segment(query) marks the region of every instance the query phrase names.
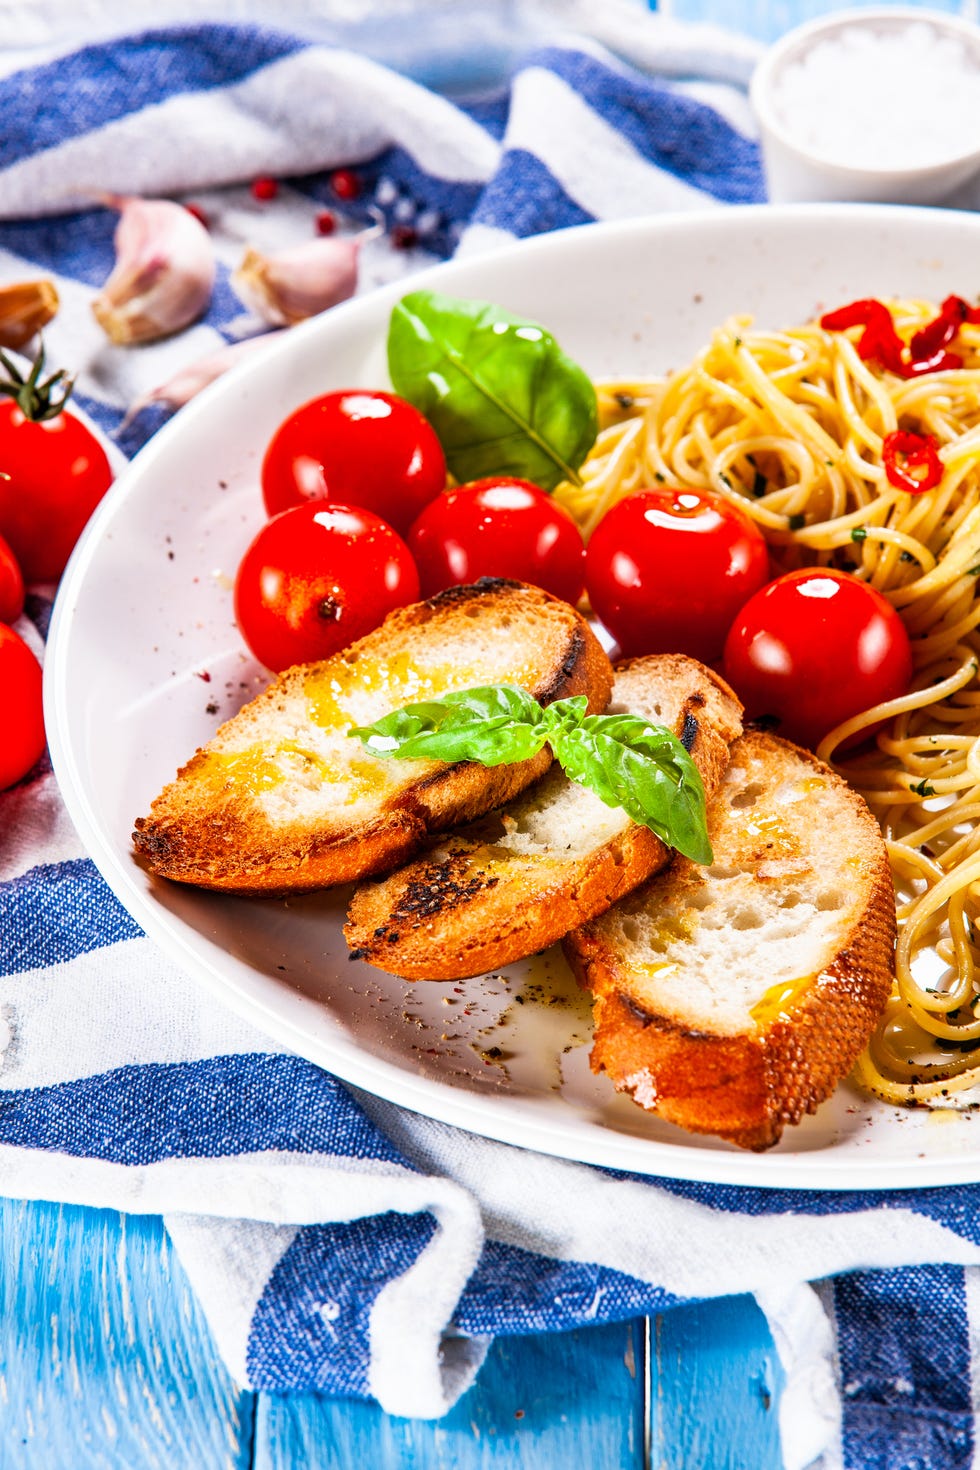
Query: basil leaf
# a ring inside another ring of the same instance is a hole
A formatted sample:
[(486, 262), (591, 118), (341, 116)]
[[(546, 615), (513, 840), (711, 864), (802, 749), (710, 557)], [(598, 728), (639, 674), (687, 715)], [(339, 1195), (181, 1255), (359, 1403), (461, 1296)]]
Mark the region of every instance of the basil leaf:
[(410, 705), (394, 711), (368, 727), (355, 727), (349, 734), (359, 736), (368, 751), (376, 756), (409, 759), (432, 759), (449, 762), (472, 760), (490, 766), (526, 760), (536, 754), (546, 742), (546, 733), (540, 722), (541, 708), (528, 692), (516, 686), (495, 685), (448, 693), (439, 700)]
[[(644, 736), (645, 750), (603, 731), (601, 717), (589, 717), (578, 729), (564, 731), (552, 740), (553, 752), (567, 775), (598, 795), (606, 805), (622, 807), (634, 821), (653, 830), (664, 842), (698, 863), (712, 862), (712, 852), (707, 832), (704, 788), (697, 768), (678, 740), (667, 730)], [(639, 721), (646, 731), (657, 730), (645, 721)], [(609, 717), (614, 725), (622, 717)]]
[(586, 695), (568, 697), (555, 701), (541, 711), (541, 718), (550, 741), (552, 734), (559, 734), (563, 731), (578, 728), (586, 718), (588, 699)]
[[(442, 696), (439, 702), (452, 710), (469, 711), (474, 717), (490, 720), (502, 717), (535, 725), (540, 723), (544, 712), (541, 706), (528, 691), (517, 685), (499, 684), (451, 691)], [(581, 696), (583, 706), (587, 706), (587, 697)]]
[(684, 746), (670, 730), (634, 714), (587, 716), (588, 699), (583, 695), (568, 697), (543, 708), (528, 692), (515, 685), (493, 685), (447, 693), (443, 698), (398, 709), (369, 726), (351, 729), (371, 753), (384, 757), (453, 761), (474, 760), (488, 766), (526, 760), (548, 743), (567, 777), (593, 791), (606, 805), (623, 808), (633, 820), (650, 828), (668, 844), (695, 861), (705, 863), (713, 860), (706, 827), (705, 794), (699, 772)]
[(588, 716), (581, 721), (584, 728), (600, 730), (603, 734), (624, 743), (656, 760), (669, 764), (678, 750), (690, 761), (690, 756), (681, 742), (667, 727), (653, 722), (645, 717), (625, 713), (617, 715)]
[(595, 441), (598, 425), (595, 389), (586, 373), (565, 354), (547, 331), (531, 321), (513, 316), (492, 304), (421, 291), (408, 294), (392, 312), (388, 340), (388, 367), (394, 390), (421, 410), (440, 438), (450, 470), (460, 483), (492, 475), (510, 475), (527, 479), (549, 491), (565, 480), (577, 481), (576, 473)]

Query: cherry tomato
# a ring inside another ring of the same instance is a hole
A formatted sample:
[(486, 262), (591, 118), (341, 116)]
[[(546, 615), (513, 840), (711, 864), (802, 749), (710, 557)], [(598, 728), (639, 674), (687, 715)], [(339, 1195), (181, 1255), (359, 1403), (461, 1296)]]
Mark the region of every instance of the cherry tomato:
[(393, 608), (418, 600), (419, 584), (414, 562), (403, 540), (380, 517), (360, 508), (317, 502), (289, 509), (270, 519), (254, 538), (239, 567), (235, 589), (235, 613), (241, 633), (256, 658), (272, 670), (325, 658), (375, 628)]
[(44, 750), (45, 740), (42, 707), (42, 672), (35, 655), (14, 630), (0, 624), (0, 686), (3, 690), (4, 719), (0, 724), (0, 790), (5, 789), (21, 779), (32, 769)]
[(862, 710), (906, 693), (912, 673), (912, 654), (909, 639), (899, 615), (878, 591), (846, 573), (826, 568), (808, 568), (785, 574), (754, 595), (734, 620), (725, 645), (724, 674), (746, 706), (748, 717), (777, 716), (779, 734), (814, 748), (829, 730)]
[(38, 422), (28, 419), (12, 399), (0, 400), (0, 535), (8, 541), (27, 583), (57, 581), (78, 538), (113, 478), (107, 455), (89, 429), (66, 408), (55, 416)]
[(429, 423), (411, 404), (391, 393), (356, 389), (326, 394), (299, 407), (281, 423), (268, 446), (262, 468), (262, 493), (269, 515), (309, 501), (322, 500), (369, 509), (404, 534), (421, 511), (445, 487), (446, 467), (442, 447)]
[(584, 586), (585, 551), (581, 535), (571, 516), (535, 485), (516, 478), (500, 477), (480, 480), (446, 492), (428, 505), (411, 529), (407, 540), (418, 566), (423, 595), (429, 596), (450, 586), (467, 583), (484, 576), (499, 576), (532, 583), (573, 604), (581, 597)]
[(0, 536), (0, 623), (8, 624), (14, 622), (23, 610), (25, 597), (25, 589), (23, 577), (17, 561), (8, 543)]
[(720, 655), (729, 626), (741, 606), (769, 577), (766, 540), (747, 514), (723, 498), (705, 492), (667, 487), (640, 491), (617, 502), (601, 520), (589, 542), (586, 564), (587, 589), (594, 611), (615, 638), (626, 656), (679, 651), (708, 662)]

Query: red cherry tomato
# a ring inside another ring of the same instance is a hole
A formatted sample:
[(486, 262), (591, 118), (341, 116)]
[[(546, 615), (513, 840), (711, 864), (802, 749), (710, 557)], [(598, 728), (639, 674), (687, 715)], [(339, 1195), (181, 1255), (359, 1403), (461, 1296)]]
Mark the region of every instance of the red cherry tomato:
[(235, 612), (240, 631), (255, 657), (272, 670), (325, 658), (372, 630), (395, 608), (419, 599), (418, 574), (404, 541), (378, 516), (359, 508), (318, 502), (286, 510), (266, 523), (251, 543), (239, 567), (235, 589)]
[(0, 532), (7, 541), (19, 562), (26, 583), (57, 581), (78, 538), (93, 511), (112, 481), (112, 472), (104, 450), (86, 426), (66, 408), (52, 418), (38, 422), (27, 419), (13, 399), (0, 401)]
[(748, 717), (776, 716), (779, 734), (813, 748), (830, 729), (875, 704), (901, 696), (908, 689), (913, 663), (909, 638), (899, 615), (879, 592), (858, 579), (833, 569), (809, 568), (785, 574), (754, 595), (737, 616), (729, 632), (724, 655), (725, 675), (745, 704)]
[(0, 789), (5, 789), (21, 779), (32, 769), (44, 750), (45, 738), (42, 708), (42, 677), (40, 665), (30, 649), (13, 629), (0, 624), (0, 686), (3, 690), (4, 719), (0, 724)]
[(357, 389), (325, 394), (299, 407), (281, 423), (268, 446), (262, 468), (262, 492), (269, 515), (314, 500), (365, 507), (404, 534), (423, 508), (445, 487), (446, 469), (442, 447), (428, 422), (411, 404), (391, 393)]
[(480, 480), (446, 492), (428, 505), (410, 530), (408, 541), (418, 567), (424, 597), (430, 596), (450, 586), (468, 583), (484, 576), (504, 577), (532, 583), (573, 604), (581, 597), (584, 586), (585, 551), (581, 535), (571, 516), (535, 485), (516, 478), (500, 477)]
[(14, 622), (23, 610), (25, 595), (24, 580), (18, 563), (8, 543), (0, 536), (0, 623), (8, 624)]
[(707, 661), (720, 655), (732, 618), (769, 575), (768, 553), (764, 537), (746, 513), (723, 498), (705, 492), (667, 487), (636, 492), (615, 504), (597, 526), (588, 545), (585, 577), (593, 610), (616, 639), (626, 656), (678, 651)]

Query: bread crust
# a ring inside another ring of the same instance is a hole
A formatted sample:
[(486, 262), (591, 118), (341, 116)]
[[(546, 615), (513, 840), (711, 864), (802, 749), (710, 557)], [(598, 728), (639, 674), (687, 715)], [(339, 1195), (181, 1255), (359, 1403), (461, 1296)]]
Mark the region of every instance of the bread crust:
[(536, 657), (539, 665), (531, 692), (544, 704), (561, 697), (586, 694), (592, 713), (603, 709), (608, 699), (612, 677), (610, 661), (578, 611), (540, 589), (501, 579), (485, 579), (395, 611), (379, 628), (330, 661), (287, 670), (219, 730), (182, 768), (152, 804), (149, 814), (136, 820), (133, 841), (138, 860), (154, 874), (182, 883), (239, 894), (277, 896), (315, 890), (385, 871), (408, 859), (429, 834), (475, 818), (517, 794), (546, 770), (552, 758), (546, 749), (527, 762), (489, 768), (473, 763), (426, 763), (422, 773), (378, 800), (355, 820), (326, 804), (320, 821), (272, 821), (248, 784), (214, 778), (213, 760), (246, 724), (272, 745), (285, 708), (300, 699), (305, 679), (329, 676), (332, 669), (382, 662), (391, 647), (438, 646), (451, 658), (455, 627), (465, 631), (474, 613), (513, 622), (539, 635), (541, 648), (554, 645), (546, 663), (537, 648), (515, 642), (514, 671)]
[[(657, 1012), (638, 1001), (637, 976), (597, 926), (585, 926), (566, 938), (564, 949), (581, 983), (593, 992), (595, 1029), (591, 1065), (642, 1106), (692, 1132), (717, 1135), (741, 1147), (761, 1151), (777, 1142), (786, 1126), (815, 1111), (856, 1062), (891, 991), (896, 925), (894, 891), (887, 857), (877, 824), (862, 799), (806, 751), (795, 754), (834, 784), (835, 800), (848, 805), (864, 831), (861, 856), (849, 855), (858, 897), (845, 940), (835, 955), (787, 1000), (770, 1019), (736, 1031)], [(675, 875), (664, 874), (653, 886), (691, 881), (687, 864), (679, 860)], [(775, 737), (753, 734), (743, 740), (781, 745)], [(833, 844), (836, 833), (828, 828), (821, 838)]]
[[(455, 834), (426, 854), (377, 883), (359, 886), (352, 899), (344, 932), (354, 956), (408, 980), (457, 980), (501, 967), (540, 950), (609, 907), (669, 861), (672, 851), (649, 829), (630, 822), (611, 838), (574, 857), (563, 858), (560, 847), (546, 853), (516, 851), (501, 844), (508, 812), (484, 821), (469, 833)], [(716, 788), (727, 765), (730, 743), (741, 730), (740, 705), (726, 683), (704, 666), (679, 654), (627, 661), (619, 666), (613, 697), (616, 704), (627, 702), (631, 685), (652, 699), (654, 690), (676, 703), (675, 733), (687, 732), (690, 752), (709, 794)], [(568, 782), (555, 770), (528, 797), (547, 809), (549, 798)]]

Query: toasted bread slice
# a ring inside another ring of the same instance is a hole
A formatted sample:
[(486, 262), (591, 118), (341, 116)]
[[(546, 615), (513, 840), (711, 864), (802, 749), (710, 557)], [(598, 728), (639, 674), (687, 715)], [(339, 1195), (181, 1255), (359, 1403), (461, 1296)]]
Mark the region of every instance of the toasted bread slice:
[[(451, 834), (406, 867), (377, 882), (361, 885), (353, 897), (344, 933), (354, 954), (385, 970), (408, 979), (455, 979), (488, 971), (542, 949), (631, 890), (669, 860), (670, 850), (652, 831), (633, 822), (621, 808), (611, 808), (554, 766), (534, 787), (466, 832)], [(715, 788), (727, 764), (729, 746), (741, 730), (741, 707), (726, 684), (695, 660), (678, 655), (638, 659), (616, 671), (610, 710), (633, 712), (683, 734), (708, 791)]]
[(137, 820), (133, 840), (141, 861), (155, 873), (177, 881), (239, 893), (287, 894), (325, 887), (393, 867), (413, 854), (426, 834), (474, 818), (513, 796), (546, 770), (551, 758), (547, 751), (526, 762), (491, 768), (472, 763), (384, 760), (372, 756), (348, 730), (372, 722), (393, 709), (455, 689), (505, 682), (523, 685), (542, 703), (585, 693), (592, 711), (604, 709), (613, 682), (610, 662), (583, 618), (572, 607), (539, 589), (514, 582), (488, 579), (393, 612), (378, 629), (327, 661), (290, 668), (225, 725), (191, 759), (152, 804), (150, 815)]
[(706, 869), (681, 858), (621, 903), (564, 939), (565, 950), (582, 983), (595, 994), (595, 1035), (591, 1063), (642, 1106), (691, 1131), (718, 1135), (744, 1147), (760, 1150), (778, 1141), (785, 1124), (797, 1122), (826, 1098), (856, 1060), (890, 992), (895, 934), (895, 894), (879, 826), (861, 797), (812, 755), (771, 735), (749, 732), (734, 744), (724, 780), (708, 811), (714, 863)]

